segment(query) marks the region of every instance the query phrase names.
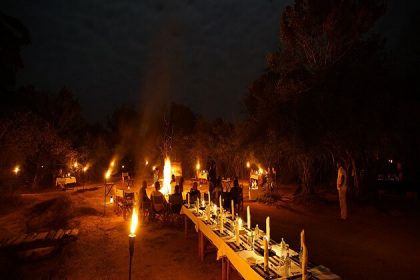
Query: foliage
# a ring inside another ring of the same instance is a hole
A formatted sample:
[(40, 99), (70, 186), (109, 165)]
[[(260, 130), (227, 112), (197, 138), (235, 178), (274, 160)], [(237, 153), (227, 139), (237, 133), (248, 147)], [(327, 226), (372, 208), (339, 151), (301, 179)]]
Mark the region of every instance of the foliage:
[(394, 148), (392, 139), (395, 135), (386, 127), (394, 122), (389, 115), (396, 99), (395, 83), (383, 51), (383, 42), (380, 37), (369, 32), (376, 20), (384, 13), (385, 7), (383, 1), (360, 1), (350, 0), (340, 1), (296, 0), (294, 4), (289, 6), (284, 10), (281, 21), (281, 48), (267, 56), (267, 69), (263, 75), (253, 82), (245, 101), (253, 126), (250, 136), (254, 140), (269, 138), (275, 133), (275, 145), (267, 141), (268, 147), (275, 147), (277, 161), (287, 161), (289, 168), (298, 170), (302, 191), (310, 194), (323, 172), (331, 172), (335, 160), (340, 159), (344, 160), (348, 168), (356, 171), (355, 183), (356, 191), (359, 190), (357, 171), (377, 155)]

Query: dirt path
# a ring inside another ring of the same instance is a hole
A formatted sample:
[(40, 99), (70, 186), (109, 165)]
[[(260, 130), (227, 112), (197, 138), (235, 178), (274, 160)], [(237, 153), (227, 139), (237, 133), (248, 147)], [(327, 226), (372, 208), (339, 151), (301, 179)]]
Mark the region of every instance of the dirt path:
[[(420, 224), (417, 213), (396, 212), (391, 215), (382, 213), (371, 207), (350, 207), (350, 221), (340, 223), (338, 219), (338, 210), (335, 203), (308, 207), (291, 204), (286, 204), (279, 208), (254, 202), (244, 204), (251, 206), (253, 226), (256, 222), (264, 229), (266, 215), (271, 217), (271, 233), (274, 240), (280, 240), (282, 236), (294, 249), (298, 249), (300, 229), (304, 228), (306, 233), (310, 260), (328, 267), (334, 272), (346, 279), (417, 279), (415, 268), (420, 262), (418, 252), (420, 248), (418, 239)], [(22, 279), (128, 279), (128, 237), (129, 223), (113, 213), (111, 204), (106, 206), (106, 217), (103, 216), (103, 187), (82, 192), (75, 191), (47, 193), (24, 196), (26, 207), (19, 208), (0, 218), (0, 231), (11, 233), (18, 233), (25, 230), (25, 221), (28, 208), (37, 203), (64, 196), (71, 201), (72, 218), (68, 222), (69, 227), (78, 227), (80, 231), (79, 239), (75, 242), (66, 245), (60, 253), (51, 258), (37, 262), (14, 264), (9, 262), (4, 264), (10, 276)], [(183, 224), (163, 226), (159, 223), (144, 224), (141, 219), (135, 246), (133, 265), (133, 279), (200, 279), (207, 280), (220, 279), (221, 265), (216, 259), (215, 253), (207, 255), (203, 264), (197, 256), (197, 236), (191, 227), (188, 239), (184, 239)], [(234, 280), (239, 278), (236, 273), (232, 273)]]

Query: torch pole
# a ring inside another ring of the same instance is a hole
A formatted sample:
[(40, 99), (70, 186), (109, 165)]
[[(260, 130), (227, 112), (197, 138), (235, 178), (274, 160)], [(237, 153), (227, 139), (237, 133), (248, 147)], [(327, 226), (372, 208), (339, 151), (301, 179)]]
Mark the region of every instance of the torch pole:
[(134, 247), (135, 239), (136, 235), (134, 234), (129, 234), (129, 280), (131, 280), (131, 273), (132, 263), (132, 259), (134, 252)]
[(106, 194), (107, 180), (105, 180), (104, 191), (104, 217), (106, 213)]

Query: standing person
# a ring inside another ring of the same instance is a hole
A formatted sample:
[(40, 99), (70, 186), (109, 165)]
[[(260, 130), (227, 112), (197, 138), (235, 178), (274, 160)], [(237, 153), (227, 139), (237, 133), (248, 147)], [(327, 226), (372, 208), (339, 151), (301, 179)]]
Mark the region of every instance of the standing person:
[(153, 171), (153, 184), (155, 184), (159, 179), (159, 169), (157, 166)]
[(182, 194), (184, 189), (183, 190), (184, 186), (184, 178), (181, 176), (179, 180), (179, 189), (181, 194)]
[(347, 173), (343, 166), (342, 162), (338, 160), (337, 165), (338, 170), (337, 179), (337, 187), (339, 198), (339, 203), (341, 212), (340, 212), (342, 221), (347, 219), (347, 205), (346, 201), (347, 183)]

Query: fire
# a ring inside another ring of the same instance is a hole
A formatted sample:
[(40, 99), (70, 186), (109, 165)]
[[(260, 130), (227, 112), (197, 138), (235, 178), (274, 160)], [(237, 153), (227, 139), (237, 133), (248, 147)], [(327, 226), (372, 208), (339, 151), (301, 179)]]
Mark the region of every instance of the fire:
[(250, 168), (250, 164), (249, 160), (246, 164), (246, 167), (249, 168)]
[(171, 163), (169, 158), (168, 156), (165, 160), (164, 169), (163, 175), (164, 175), (163, 183), (163, 187), (161, 188), (161, 192), (164, 194), (170, 194), (171, 190), (171, 184), (170, 186), (171, 178)]
[(16, 166), (13, 170), (13, 172), (17, 175), (18, 174), (20, 170), (19, 166)]
[(130, 232), (131, 235), (135, 235), (136, 230), (138, 222), (138, 215), (135, 208), (133, 208), (132, 217), (131, 219)]
[(111, 171), (109, 168), (105, 174), (105, 179), (109, 179), (111, 175)]
[(200, 169), (200, 164), (198, 161), (196, 165), (196, 170), (199, 171)]

